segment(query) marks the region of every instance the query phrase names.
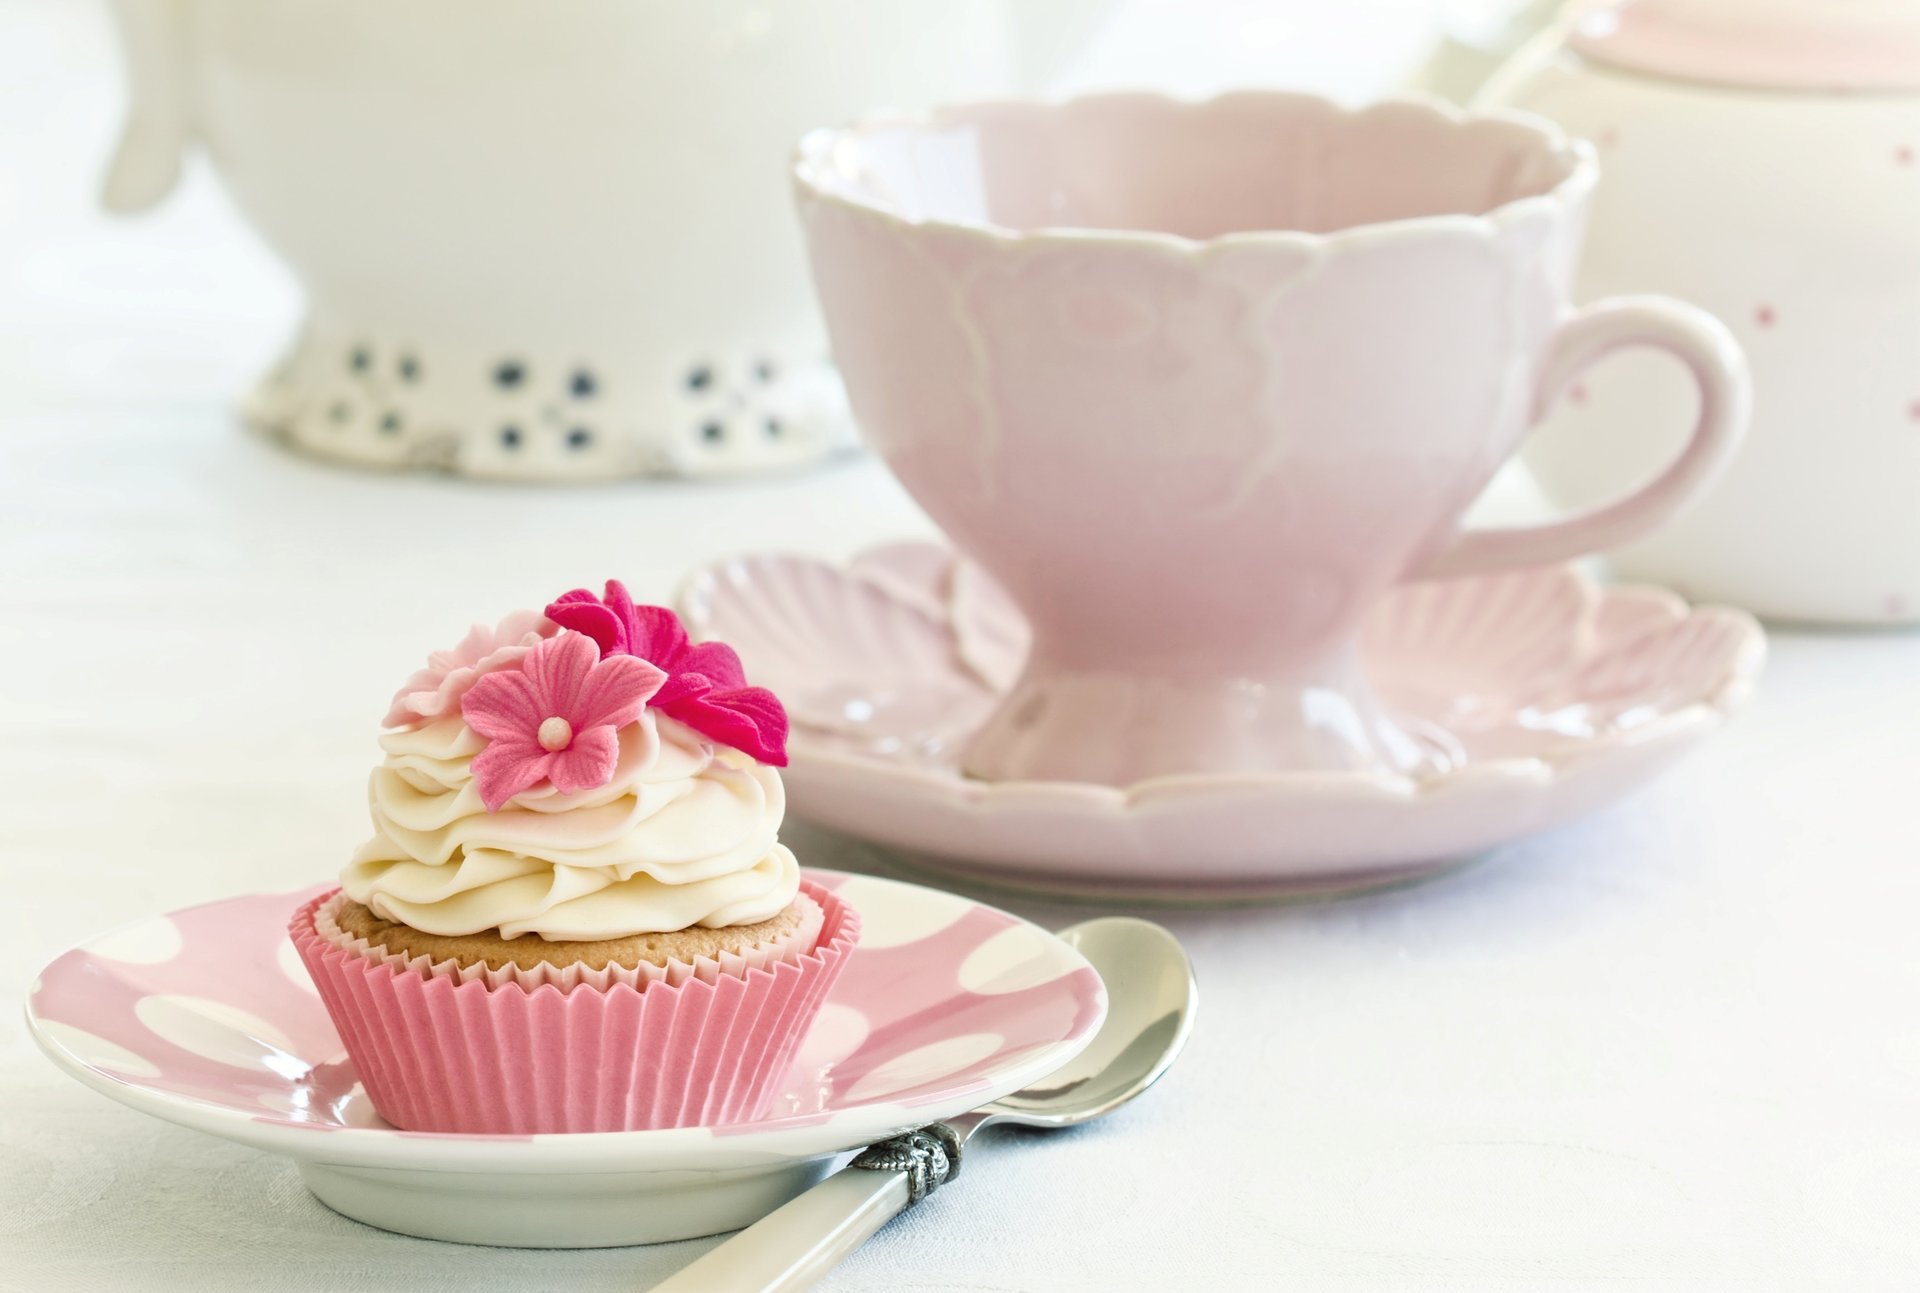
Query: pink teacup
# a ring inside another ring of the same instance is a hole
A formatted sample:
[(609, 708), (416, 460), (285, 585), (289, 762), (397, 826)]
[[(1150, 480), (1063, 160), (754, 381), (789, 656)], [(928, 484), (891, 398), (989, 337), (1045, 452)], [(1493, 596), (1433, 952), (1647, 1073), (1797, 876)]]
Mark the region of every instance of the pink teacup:
[[(1611, 299), (1571, 312), (1568, 293), (1597, 167), (1591, 150), (1534, 118), (1464, 116), (1440, 107), (1396, 101), (1353, 112), (1308, 96), (1253, 92), (1196, 104), (1143, 95), (1103, 96), (1056, 105), (991, 104), (816, 133), (802, 143), (795, 171), (817, 287), (859, 424), (905, 486), (964, 551), (1003, 583), (1033, 626), (1025, 675), (966, 753), (967, 771), (982, 777), (1122, 784), (1165, 774), (1353, 770), (1417, 773), (1450, 756), (1443, 744), (1400, 728), (1377, 706), (1355, 661), (1358, 622), (1395, 582), (1571, 558), (1613, 546), (1661, 525), (1710, 480), (1743, 433), (1749, 400), (1743, 360), (1729, 331), (1700, 310), (1661, 298)], [(1694, 373), (1702, 406), (1688, 449), (1655, 481), (1610, 507), (1540, 527), (1461, 532), (1459, 520), (1551, 399), (1603, 353), (1633, 343), (1669, 350)]]

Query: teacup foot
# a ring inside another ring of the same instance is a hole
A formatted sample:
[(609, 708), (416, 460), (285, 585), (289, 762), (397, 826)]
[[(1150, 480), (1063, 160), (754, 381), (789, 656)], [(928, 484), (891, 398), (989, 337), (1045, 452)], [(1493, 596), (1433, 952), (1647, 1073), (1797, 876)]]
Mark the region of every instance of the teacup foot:
[(1078, 673), (1029, 670), (966, 747), (962, 765), (968, 774), (987, 781), (1067, 781), (1124, 787), (1156, 776), (1382, 772), (1419, 778), (1451, 767), (1459, 755), (1439, 737), (1409, 733), (1381, 711), (1350, 655), (1332, 666), (1284, 677), (1168, 678), (1114, 672)]

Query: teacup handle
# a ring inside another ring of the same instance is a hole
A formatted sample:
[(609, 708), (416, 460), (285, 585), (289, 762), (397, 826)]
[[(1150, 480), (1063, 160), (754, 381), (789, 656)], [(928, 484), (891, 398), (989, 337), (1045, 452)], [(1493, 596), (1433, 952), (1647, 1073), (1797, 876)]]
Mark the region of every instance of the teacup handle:
[(1703, 310), (1660, 296), (1611, 297), (1586, 306), (1561, 324), (1538, 386), (1536, 422), (1583, 371), (1614, 350), (1633, 345), (1653, 346), (1674, 355), (1689, 369), (1700, 391), (1700, 414), (1685, 449), (1656, 479), (1624, 498), (1560, 520), (1538, 525), (1467, 530), (1410, 577), (1441, 578), (1572, 559), (1614, 548), (1664, 525), (1712, 481), (1745, 434), (1750, 412), (1751, 384), (1743, 353), (1727, 326)]

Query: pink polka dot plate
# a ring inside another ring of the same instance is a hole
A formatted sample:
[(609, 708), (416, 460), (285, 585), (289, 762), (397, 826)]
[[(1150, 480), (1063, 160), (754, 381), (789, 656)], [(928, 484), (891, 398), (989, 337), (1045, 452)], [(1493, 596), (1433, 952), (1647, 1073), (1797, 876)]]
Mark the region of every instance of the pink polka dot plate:
[(394, 1130), (375, 1114), (285, 930), (291, 911), (319, 891), (233, 898), (149, 919), (71, 949), (44, 968), (29, 997), (27, 1022), (45, 1053), (81, 1082), (144, 1113), (294, 1159), (309, 1188), (333, 1209), (373, 1225), (430, 1238), (526, 1247), (602, 1246), (692, 1237), (737, 1228), (785, 1201), (823, 1174), (834, 1155), (979, 1106), (1037, 1081), (1080, 1053), (1104, 1020), (1107, 994), (1096, 972), (1067, 942), (1010, 914), (947, 893), (876, 877), (808, 871), (860, 911), (862, 938), (764, 1118), (731, 1126), (521, 1137), (420, 1134)]
[(1004, 889), (1185, 904), (1312, 896), (1401, 882), (1453, 866), (1516, 839), (1572, 821), (1641, 787), (1719, 728), (1750, 692), (1764, 662), (1764, 634), (1745, 612), (1692, 607), (1665, 590), (1603, 586), (1571, 564), (1399, 586), (1373, 608), (1361, 631), (1361, 663), (1375, 692), (1402, 727), (1437, 753), (1433, 772), (1419, 777), (1373, 772), (1164, 776), (1122, 787), (1059, 781), (984, 781), (961, 772), (960, 753), (1021, 672), (1029, 635), (1021, 613), (987, 575), (936, 544), (902, 543), (874, 550), (843, 566), (781, 553), (744, 556), (695, 574), (682, 593), (681, 610), (694, 635), (732, 644), (755, 680), (779, 692), (793, 721), (785, 783), (796, 815), (896, 851), (935, 873)]

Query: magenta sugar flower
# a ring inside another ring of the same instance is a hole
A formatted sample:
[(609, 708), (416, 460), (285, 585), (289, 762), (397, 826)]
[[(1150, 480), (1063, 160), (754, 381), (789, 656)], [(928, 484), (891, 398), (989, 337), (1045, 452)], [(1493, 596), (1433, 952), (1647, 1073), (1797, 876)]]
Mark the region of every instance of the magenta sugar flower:
[(497, 811), (517, 794), (547, 780), (562, 794), (605, 786), (613, 777), (619, 754), (618, 729), (635, 721), (669, 678), (663, 670), (631, 654), (602, 657), (594, 641), (576, 632), (565, 632), (532, 645), (517, 669), (492, 672), (479, 677), (462, 697), (461, 710), (467, 725), (490, 742), (472, 761), (473, 776), (488, 811)]
[(606, 660), (637, 656), (667, 672), (667, 682), (651, 700), (651, 706), (716, 742), (737, 748), (764, 763), (785, 767), (788, 717), (772, 691), (747, 685), (743, 666), (734, 650), (720, 642), (693, 644), (677, 615), (666, 607), (636, 605), (620, 581), (608, 581), (603, 598), (582, 589), (568, 592), (546, 608), (549, 620), (594, 640)]

